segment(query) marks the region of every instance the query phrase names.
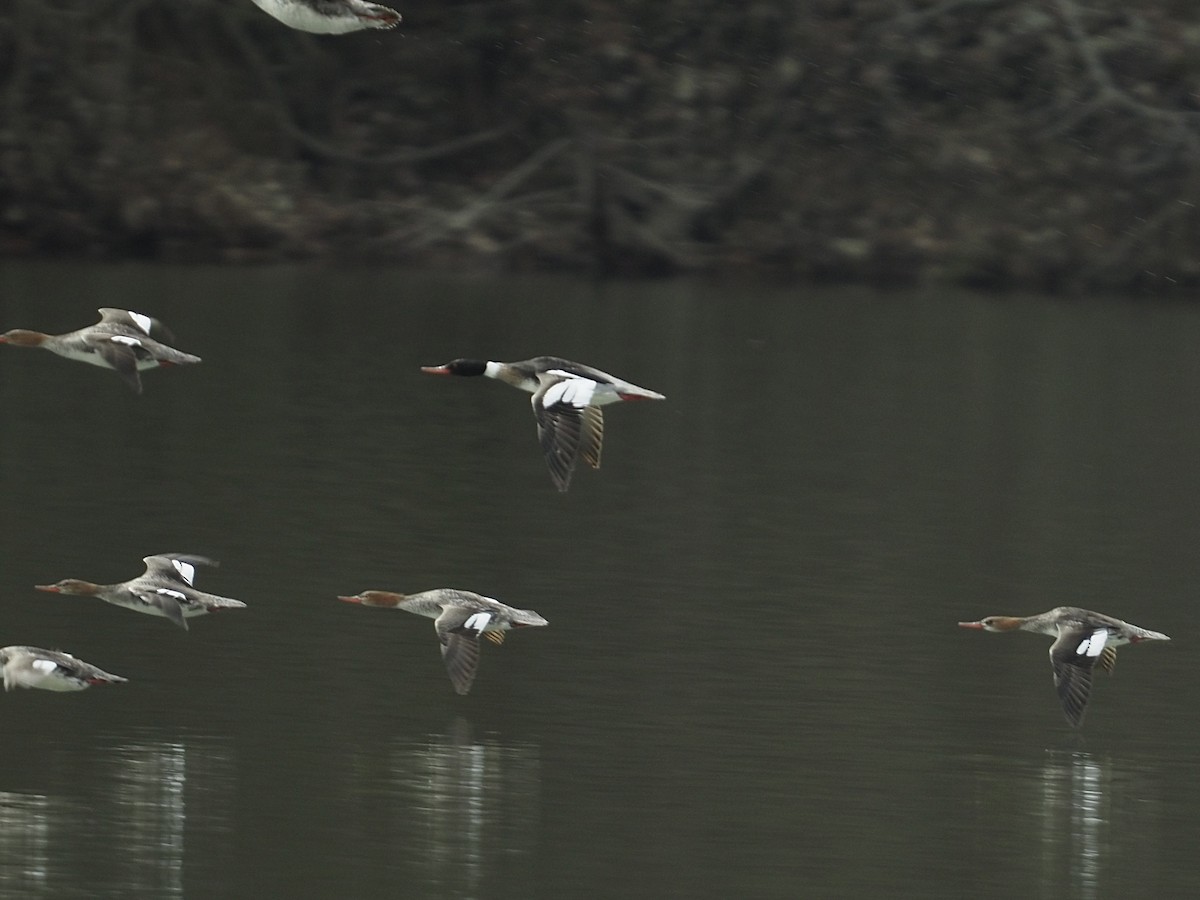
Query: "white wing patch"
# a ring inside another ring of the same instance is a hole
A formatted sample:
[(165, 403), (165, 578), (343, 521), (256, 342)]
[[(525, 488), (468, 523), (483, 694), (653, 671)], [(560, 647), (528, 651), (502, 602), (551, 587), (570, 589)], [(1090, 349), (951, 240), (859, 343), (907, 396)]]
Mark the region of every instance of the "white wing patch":
[(35, 660), (31, 663), (31, 667), (40, 673), (48, 675), (52, 673), (58, 668), (58, 664), (53, 661), (39, 658)]
[(597, 385), (595, 381), (573, 377), (569, 377), (564, 380), (553, 384), (547, 389), (542, 398), (542, 407), (549, 408), (559, 403), (563, 403), (581, 409), (589, 405), (595, 392)]
[(137, 326), (141, 330), (148, 335), (151, 333), (152, 321), (151, 317), (143, 314), (132, 311), (127, 311), (129, 316)]
[(172, 559), (172, 564), (183, 580), (189, 585), (193, 585), (195, 570), (195, 566), (189, 563), (176, 559)]
[(1108, 639), (1108, 630), (1103, 628), (1098, 628), (1088, 637), (1081, 641), (1076, 650), (1076, 654), (1082, 656), (1097, 657), (1101, 654)]
[(179, 601), (186, 601), (187, 599), (186, 595), (181, 592), (175, 590), (164, 588), (156, 588), (154, 593), (158, 594), (168, 596)]
[(138, 339), (133, 337), (122, 335), (115, 335), (110, 338), (110, 342), (131, 346), (142, 347), (142, 342)]
[(463, 628), (467, 630), (471, 630), (482, 633), (490, 622), (493, 614), (485, 612), (479, 612), (470, 616), (464, 623)]

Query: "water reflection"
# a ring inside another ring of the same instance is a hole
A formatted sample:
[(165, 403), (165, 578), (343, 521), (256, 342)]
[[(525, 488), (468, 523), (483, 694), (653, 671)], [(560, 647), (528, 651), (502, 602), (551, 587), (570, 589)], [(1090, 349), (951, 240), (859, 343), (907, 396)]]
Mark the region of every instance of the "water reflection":
[(50, 799), (43, 795), (2, 791), (0, 795), (0, 896), (7, 897), (40, 894), (46, 889), (48, 880), (50, 835), (49, 816)]
[(1101, 880), (1101, 869), (1109, 819), (1108, 783), (1111, 779), (1110, 766), (1085, 752), (1050, 754), (1043, 767), (1042, 776), (1043, 860), (1047, 876), (1055, 882), (1059, 881), (1064, 869), (1071, 895), (1086, 900), (1096, 897)]
[[(1193, 720), (1200, 687), (1180, 652), (1150, 662), (1174, 689), (1155, 692), (1147, 682), (1105, 685), (1105, 714), (1063, 749), (1106, 752), (1043, 754), (1061, 727), (1037, 646), (984, 648), (955, 634), (954, 622), (990, 594), (1031, 612), (1038, 597), (1093, 597), (1117, 614), (1136, 592), (1136, 619), (1184, 633), (1198, 571), (1200, 468), (1200, 308), (1043, 303), (1034, 299), (756, 292), (749, 284), (591, 286), (493, 279), (445, 281), (403, 272), (0, 266), (4, 320), (67, 330), (80, 304), (152, 309), (206, 359), (199, 377), (158, 377), (140, 399), (88, 367), (0, 352), (0, 466), (6, 631), (130, 661), (138, 690), (4, 698), (6, 734), (0, 812), (0, 896), (172, 896), (309, 896), (523, 897), (618, 896), (888, 896), (949, 898), (1196, 896)], [(416, 367), (468, 351), (520, 358), (548, 350), (645, 377), (672, 398), (661, 416), (627, 414), (602, 474), (561, 500), (530, 458), (527, 415), (490, 391), (430, 391)], [(346, 581), (474, 582), (543, 610), (556, 624), (535, 652), (490, 657), (485, 694), (459, 702), (436, 677), (424, 625), (346, 621), (328, 600)], [(71, 563), (99, 573), (148, 551), (180, 546), (211, 549), (255, 603), (246, 618), (176, 634), (111, 610), (40, 600), (29, 587)], [(226, 732), (239, 754), (224, 768), (196, 731)], [(47, 440), (65, 423), (96, 440)], [(767, 629), (780, 616), (800, 616), (798, 627)], [(188, 515), (161, 516), (161, 496)], [(904, 653), (858, 652), (896, 644)]]
[(392, 779), (407, 812), (401, 818), (407, 833), (403, 844), (412, 855), (409, 862), (424, 874), (425, 880), (452, 896), (477, 897), (484, 881), (495, 876), (502, 861), (533, 852), (541, 809), (541, 768), (539, 747), (528, 743), (504, 743), (491, 736), (475, 739), (470, 723), (457, 717), (445, 734), (431, 735), (423, 741), (399, 743), (392, 756)]
[(1140, 859), (1147, 872), (1152, 869), (1156, 841), (1153, 837), (1160, 823), (1162, 809), (1153, 786), (1153, 776), (1114, 765), (1110, 759), (1084, 751), (1049, 753), (1041, 770), (1041, 792), (1043, 881), (1053, 894), (1088, 899), (1113, 894), (1113, 885), (1125, 876), (1129, 858)]
[(127, 869), (122, 880), (128, 887), (154, 891), (155, 896), (183, 896), (183, 867), (186, 812), (184, 794), (187, 778), (187, 751), (183, 743), (166, 741), (120, 746), (115, 752), (120, 764), (114, 786), (118, 828), (129, 851), (122, 858)]
[[(55, 753), (51, 783), (68, 785), (60, 794), (51, 786), (46, 793), (0, 791), (0, 897), (47, 896), (71, 892), (72, 885), (89, 884), (94, 895), (184, 897), (185, 838), (189, 820), (198, 818), (205, 828), (227, 828), (232, 798), (231, 755), (212, 740), (201, 741), (202, 751), (182, 741), (154, 740), (119, 744), (102, 751), (86, 750), (82, 758), (69, 751)], [(73, 793), (80, 788), (79, 772), (92, 772), (102, 792)]]

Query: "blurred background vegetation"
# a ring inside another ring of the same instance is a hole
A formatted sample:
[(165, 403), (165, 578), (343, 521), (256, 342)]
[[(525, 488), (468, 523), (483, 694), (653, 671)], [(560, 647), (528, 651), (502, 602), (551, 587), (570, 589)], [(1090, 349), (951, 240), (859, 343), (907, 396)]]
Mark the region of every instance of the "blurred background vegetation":
[(244, 0), (7, 0), (0, 5), (0, 254), (245, 262), (300, 259), (639, 275), (695, 271), (768, 270), (799, 279), (1163, 291), (1200, 282), (1196, 166), (1200, 158), (1200, 27), (1192, 3), (1041, 0), (820, 0), (730, 3), (713, 0), (501, 0), (390, 3), (405, 16), (398, 30), (324, 38), (289, 30)]

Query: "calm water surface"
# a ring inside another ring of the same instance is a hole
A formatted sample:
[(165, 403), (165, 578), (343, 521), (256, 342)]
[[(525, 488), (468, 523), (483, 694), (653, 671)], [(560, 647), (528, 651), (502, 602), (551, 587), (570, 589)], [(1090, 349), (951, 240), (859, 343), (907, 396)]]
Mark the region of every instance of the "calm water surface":
[[(1200, 574), (1200, 308), (1130, 302), (777, 289), (713, 283), (590, 284), (546, 278), (450, 278), (402, 272), (304, 269), (224, 270), (5, 264), (0, 270), (0, 326), (62, 332), (92, 321), (96, 306), (129, 307), (161, 316), (203, 366), (148, 373), (139, 399), (113, 374), (30, 351), (0, 347), (0, 598), (5, 610), (0, 642), (60, 647), (131, 679), (128, 685), (67, 695), (20, 691), (1, 697), (0, 897), (429, 897), (433, 898), (1178, 897), (1200, 894), (1194, 610)], [(668, 395), (667, 402), (609, 409), (603, 470), (579, 472), (569, 495), (556, 494), (540, 457), (527, 396), (492, 382), (427, 378), (417, 368), (463, 355), (515, 360), (543, 352), (592, 363)], [(1099, 677), (1084, 730), (1067, 728), (1053, 694), (1044, 638), (961, 632), (958, 619), (1039, 612), (1061, 602), (1087, 605), (1173, 635), (1172, 644), (1125, 649), (1114, 678)], [(428, 619), (337, 603), (336, 595), (374, 587), (410, 592), (443, 585), (474, 589), (541, 612), (552, 624), (488, 647), (471, 696), (451, 692)], [(31, 585), (70, 576), (111, 583), (139, 574), (145, 554), (187, 550), (223, 560), (199, 585), (247, 601), (248, 609), (193, 621), (189, 632), (91, 600), (38, 594)]]

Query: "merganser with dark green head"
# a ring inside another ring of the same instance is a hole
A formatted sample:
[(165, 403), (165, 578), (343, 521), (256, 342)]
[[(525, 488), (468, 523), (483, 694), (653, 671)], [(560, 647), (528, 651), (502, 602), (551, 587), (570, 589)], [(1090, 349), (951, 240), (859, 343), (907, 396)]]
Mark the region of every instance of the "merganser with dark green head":
[(533, 394), (531, 400), (541, 445), (553, 482), (560, 492), (567, 492), (577, 461), (581, 459), (593, 468), (599, 468), (604, 430), (602, 406), (623, 401), (666, 399), (663, 394), (643, 388), (598, 369), (556, 357), (543, 356), (517, 362), (504, 362), (458, 359), (444, 365), (422, 367), (421, 371), (435, 375), (482, 376), (498, 380)]

